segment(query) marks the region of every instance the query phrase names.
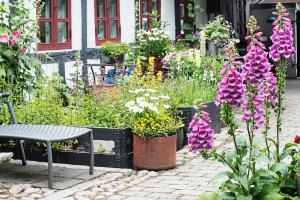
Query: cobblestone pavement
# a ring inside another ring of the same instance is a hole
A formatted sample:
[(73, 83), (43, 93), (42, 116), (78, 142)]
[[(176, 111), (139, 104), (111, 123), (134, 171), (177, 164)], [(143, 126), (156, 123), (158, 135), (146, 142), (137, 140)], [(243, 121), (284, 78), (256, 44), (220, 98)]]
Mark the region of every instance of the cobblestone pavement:
[[(177, 162), (178, 166), (174, 169), (160, 172), (154, 172), (142, 171), (136, 172), (132, 171), (122, 172), (113, 172), (107, 173), (99, 178), (74, 186), (64, 190), (56, 191), (45, 189), (34, 188), (25, 184), (24, 188), (19, 189), (20, 185), (6, 184), (0, 184), (0, 199), (19, 199), (28, 200), (44, 198), (54, 200), (58, 199), (71, 200), (86, 200), (90, 199), (99, 200), (103, 199), (112, 200), (138, 200), (175, 199), (186, 199), (190, 200), (197, 199), (200, 193), (218, 189), (209, 185), (209, 179), (219, 172), (227, 169), (219, 163), (209, 160), (203, 160), (200, 156), (190, 153), (186, 148), (177, 153)], [(286, 109), (283, 124), (283, 133), (281, 137), (281, 144), (293, 141), (295, 134), (300, 134), (300, 81), (288, 81), (288, 89), (286, 95)], [(233, 145), (226, 134), (226, 129), (223, 129), (221, 134), (216, 136), (216, 146), (223, 149), (232, 149)], [(238, 131), (241, 137), (245, 134), (244, 126), (241, 126)], [(273, 114), (271, 121), (272, 127), (276, 123)], [(274, 128), (272, 128), (269, 134), (275, 134)], [(27, 195), (22, 196), (23, 192)]]

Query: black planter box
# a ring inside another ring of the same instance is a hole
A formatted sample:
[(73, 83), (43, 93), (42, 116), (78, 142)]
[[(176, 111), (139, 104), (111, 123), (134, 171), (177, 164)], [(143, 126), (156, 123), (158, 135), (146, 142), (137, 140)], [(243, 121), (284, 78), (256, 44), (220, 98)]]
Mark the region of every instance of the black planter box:
[[(220, 109), (213, 103), (215, 102), (209, 102), (207, 103), (203, 104), (207, 106), (207, 108), (202, 109), (210, 114), (209, 115), (212, 121), (211, 125), (212, 127), (215, 131), (215, 133), (220, 133), (221, 131), (221, 130)], [(184, 145), (187, 145), (187, 134), (189, 131), (189, 124), (191, 121), (196, 112), (195, 108), (191, 106), (192, 107), (179, 107), (178, 109), (181, 111), (180, 116), (182, 118), (184, 125)]]
[[(100, 167), (125, 168), (133, 168), (133, 136), (130, 129), (120, 129), (98, 128), (92, 128), (93, 132), (94, 140), (100, 140), (113, 141), (115, 145), (114, 152), (113, 154), (107, 154), (95, 153), (95, 161), (94, 165)], [(58, 163), (78, 165), (89, 165), (89, 153), (82, 151), (53, 151), (53, 162)], [(42, 149), (30, 148), (25, 148), (25, 152), (27, 160), (43, 162), (47, 162), (47, 154), (46, 150)], [(0, 152), (13, 152), (14, 154), (13, 159), (21, 159), (21, 156), (19, 147), (18, 145), (13, 148), (4, 146), (0, 146)], [(78, 139), (82, 145), (87, 145), (88, 136), (84, 136)]]

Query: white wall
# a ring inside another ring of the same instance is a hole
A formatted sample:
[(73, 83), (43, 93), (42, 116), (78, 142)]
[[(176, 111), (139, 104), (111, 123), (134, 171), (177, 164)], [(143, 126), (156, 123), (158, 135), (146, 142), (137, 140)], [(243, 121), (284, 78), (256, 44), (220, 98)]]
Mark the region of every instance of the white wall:
[[(81, 5), (81, 1), (79, 0), (72, 0), (71, 6), (72, 28), (72, 50), (77, 50), (81, 49), (82, 28), (82, 21)], [(92, 0), (87, 0), (88, 2)]]
[(95, 48), (98, 46), (96, 46), (95, 29), (95, 13), (94, 0), (87, 0), (87, 47), (90, 48)]
[(121, 23), (120, 21), (121, 27), (121, 41), (123, 42), (130, 43), (134, 43), (135, 41), (135, 0), (120, 0), (120, 17)]
[(167, 31), (171, 39), (174, 40), (175, 38), (176, 33), (175, 16), (175, 4), (174, 0), (161, 0), (161, 20), (166, 22), (167, 24)]

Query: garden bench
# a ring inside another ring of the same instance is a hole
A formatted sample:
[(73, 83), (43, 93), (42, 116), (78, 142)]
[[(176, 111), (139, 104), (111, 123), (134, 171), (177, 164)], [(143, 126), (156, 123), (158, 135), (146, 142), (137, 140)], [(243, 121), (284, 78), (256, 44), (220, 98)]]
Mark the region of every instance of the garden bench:
[(22, 140), (29, 140), (33, 141), (44, 142), (47, 144), (48, 164), (48, 187), (51, 188), (53, 187), (53, 169), (52, 146), (52, 142), (58, 142), (65, 141), (77, 138), (86, 134), (89, 134), (90, 148), (89, 147), (90, 159), (90, 163), (89, 174), (93, 175), (94, 158), (93, 141), (93, 133), (91, 129), (85, 128), (80, 128), (63, 126), (45, 125), (34, 125), (18, 124), (11, 101), (9, 99), (9, 93), (0, 93), (0, 99), (5, 98), (13, 124), (9, 125), (0, 126), (0, 138), (5, 138), (18, 140), (19, 142), (22, 158), (22, 165), (25, 166), (26, 164), (26, 158)]

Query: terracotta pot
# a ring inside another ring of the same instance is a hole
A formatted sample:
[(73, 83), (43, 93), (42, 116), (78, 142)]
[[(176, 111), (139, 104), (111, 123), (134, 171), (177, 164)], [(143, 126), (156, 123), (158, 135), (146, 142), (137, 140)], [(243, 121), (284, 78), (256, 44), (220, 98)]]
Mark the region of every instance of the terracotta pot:
[(133, 141), (133, 163), (135, 169), (156, 170), (162, 170), (174, 168), (176, 165), (176, 142), (177, 134), (171, 136), (165, 137), (161, 137), (149, 138), (143, 139), (135, 135), (134, 134)]
[(296, 181), (297, 185), (297, 191), (299, 197), (300, 195), (300, 173), (297, 173), (295, 176)]

